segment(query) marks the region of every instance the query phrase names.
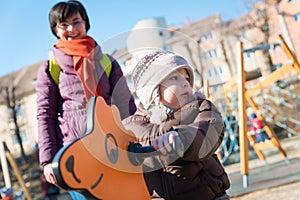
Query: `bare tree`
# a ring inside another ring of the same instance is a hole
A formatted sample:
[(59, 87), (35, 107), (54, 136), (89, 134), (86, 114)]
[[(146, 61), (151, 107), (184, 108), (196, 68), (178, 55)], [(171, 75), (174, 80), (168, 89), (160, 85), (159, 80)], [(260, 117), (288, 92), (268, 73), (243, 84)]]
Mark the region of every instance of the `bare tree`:
[(23, 162), (26, 161), (26, 157), (25, 152), (23, 146), (22, 138), (20, 134), (20, 130), (17, 118), (18, 109), (19, 107), (16, 102), (15, 93), (15, 87), (10, 87), (12, 88), (7, 87), (6, 86), (5, 91), (6, 104), (10, 112), (11, 112), (10, 119), (12, 119), (14, 124), (15, 129), (15, 134), (18, 142), (20, 146), (21, 154), (21, 159)]

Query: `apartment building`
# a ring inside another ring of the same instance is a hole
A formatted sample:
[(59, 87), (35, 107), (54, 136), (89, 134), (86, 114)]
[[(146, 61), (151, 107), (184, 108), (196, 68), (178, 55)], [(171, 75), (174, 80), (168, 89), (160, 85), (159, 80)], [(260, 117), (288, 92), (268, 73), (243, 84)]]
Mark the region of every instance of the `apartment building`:
[[(25, 152), (29, 153), (36, 149), (37, 139), (36, 101), (36, 97), (35, 90), (36, 80), (38, 69), (41, 63), (37, 63), (32, 65), (0, 78), (0, 88), (0, 139), (6, 143), (10, 151), (16, 156), (20, 156), (20, 147), (15, 133), (17, 128), (14, 122), (13, 109), (15, 109), (16, 115), (17, 125), (23, 142), (22, 142)], [(6, 104), (9, 98), (9, 106)]]
[[(139, 21), (128, 36), (127, 43), (127, 48), (115, 51), (113, 55), (120, 63), (124, 73), (128, 79), (128, 84), (132, 91), (130, 78), (133, 67), (146, 50), (164, 49), (173, 51), (185, 57), (194, 67), (196, 78), (196, 89), (201, 89), (205, 80), (209, 83), (211, 93), (237, 73), (238, 62), (237, 61), (238, 50), (237, 45), (241, 40), (244, 44), (244, 48), (249, 49), (261, 45), (266, 41), (272, 44), (277, 43), (277, 34), (282, 34), (284, 38), (297, 57), (300, 58), (300, 0), (283, 0), (281, 1), (266, 1), (267, 3), (260, 2), (256, 4), (253, 10), (246, 15), (226, 22), (222, 20), (221, 16), (217, 13), (204, 19), (193, 22), (186, 21), (186, 24), (178, 28), (168, 27), (163, 17), (143, 20)], [(37, 63), (8, 75), (0, 78), (0, 116), (2, 120), (0, 122), (0, 139), (6, 142), (14, 154), (19, 155), (19, 147), (15, 135), (15, 126), (12, 119), (11, 112), (6, 103), (6, 87), (11, 91), (14, 86), (15, 92), (18, 124), (26, 151), (36, 149), (37, 135), (35, 83), (38, 68), (41, 63)], [(255, 72), (253, 77), (257, 77), (261, 72), (264, 76), (266, 69), (271, 68), (265, 60), (265, 55), (262, 51), (244, 52), (245, 68), (246, 72)], [(270, 54), (272, 66), (276, 66), (283, 62), (287, 62), (287, 59), (281, 48), (271, 48), (266, 50)], [(264, 38), (266, 35), (263, 28), (263, 23), (265, 19), (267, 23), (268, 38)]]

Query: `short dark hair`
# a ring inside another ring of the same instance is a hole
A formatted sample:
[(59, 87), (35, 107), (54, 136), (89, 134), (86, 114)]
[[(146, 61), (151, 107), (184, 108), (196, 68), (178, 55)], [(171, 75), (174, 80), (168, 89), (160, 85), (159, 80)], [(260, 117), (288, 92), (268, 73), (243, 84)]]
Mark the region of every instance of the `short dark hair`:
[(64, 22), (66, 19), (67, 18), (73, 15), (74, 13), (79, 12), (79, 13), (85, 22), (86, 32), (90, 29), (90, 25), (88, 16), (86, 11), (84, 7), (79, 1), (74, 0), (70, 0), (65, 2), (60, 2), (54, 5), (50, 11), (49, 16), (50, 25), (52, 33), (57, 37), (56, 32), (55, 34), (54, 29), (57, 25), (57, 23)]

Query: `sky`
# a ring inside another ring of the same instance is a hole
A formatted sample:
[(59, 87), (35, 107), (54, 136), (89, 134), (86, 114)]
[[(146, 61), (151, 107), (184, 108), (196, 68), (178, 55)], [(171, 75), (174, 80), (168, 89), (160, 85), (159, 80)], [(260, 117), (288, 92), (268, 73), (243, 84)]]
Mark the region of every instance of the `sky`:
[[(81, 0), (86, 9), (90, 20), (91, 27), (88, 34), (93, 37), (102, 48), (103, 51), (109, 53), (118, 47), (110, 42), (114, 38), (120, 38), (130, 31), (138, 21), (158, 17), (164, 17), (166, 22), (167, 26), (172, 25), (177, 28), (181, 25), (185, 24), (187, 18), (191, 23), (218, 13), (221, 15), (222, 20), (226, 21), (246, 14), (250, 11), (246, 4), (246, 0), (153, 0), (149, 1), (141, 0), (110, 0), (106, 1), (100, 0)], [(0, 0), (0, 6), (1, 10), (0, 15), (0, 53), (1, 57), (0, 66), (0, 77), (16, 71), (23, 68), (47, 59), (49, 50), (51, 50), (57, 40), (51, 32), (48, 19), (48, 15), (51, 7), (60, 1), (54, 0)], [(117, 45), (124, 46), (125, 43)], [(121, 40), (126, 41), (126, 37)]]

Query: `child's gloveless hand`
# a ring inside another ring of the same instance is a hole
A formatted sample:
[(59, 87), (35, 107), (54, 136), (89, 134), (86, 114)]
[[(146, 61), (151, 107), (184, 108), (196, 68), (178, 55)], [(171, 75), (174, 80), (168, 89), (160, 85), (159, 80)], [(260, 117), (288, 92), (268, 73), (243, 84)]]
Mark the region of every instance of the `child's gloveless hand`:
[(177, 135), (178, 137), (178, 132), (174, 131), (170, 131), (162, 135), (157, 138), (153, 139), (151, 143), (155, 150), (159, 150), (163, 155), (166, 155), (167, 153), (172, 151), (172, 146), (169, 144), (172, 144), (174, 141), (174, 139)]

